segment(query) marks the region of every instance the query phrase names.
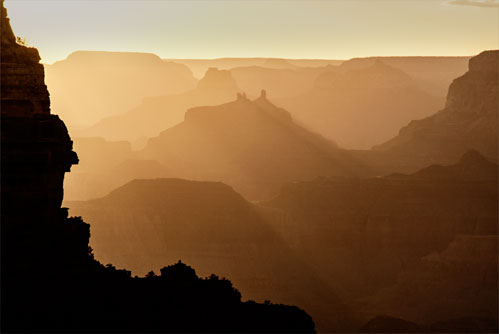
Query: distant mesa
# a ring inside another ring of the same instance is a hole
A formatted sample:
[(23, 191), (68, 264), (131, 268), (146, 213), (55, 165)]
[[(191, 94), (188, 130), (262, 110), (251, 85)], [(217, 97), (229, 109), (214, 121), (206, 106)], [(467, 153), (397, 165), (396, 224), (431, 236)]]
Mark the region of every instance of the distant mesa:
[(236, 81), (232, 77), (230, 72), (226, 70), (220, 70), (216, 68), (209, 68), (202, 80), (201, 79), (196, 87), (200, 90), (221, 92), (219, 91), (227, 90), (231, 91), (235, 89), (237, 85)]
[(181, 93), (192, 89), (196, 86), (197, 82), (189, 68), (185, 65), (161, 60), (158, 56), (150, 53), (87, 51), (76, 51), (63, 60), (50, 65), (45, 65), (47, 86), (50, 91), (53, 111), (63, 117), (69, 125), (71, 130), (88, 126), (103, 118), (125, 112), (139, 104), (144, 97)]

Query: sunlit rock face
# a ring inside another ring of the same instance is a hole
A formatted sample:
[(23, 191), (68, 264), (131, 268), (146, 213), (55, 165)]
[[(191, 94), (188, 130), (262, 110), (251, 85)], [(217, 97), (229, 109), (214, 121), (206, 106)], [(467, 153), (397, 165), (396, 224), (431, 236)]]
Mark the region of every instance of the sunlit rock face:
[(402, 169), (418, 168), (433, 163), (453, 163), (464, 153), (470, 149), (474, 149), (493, 161), (497, 161), (498, 149), (498, 128), (499, 92), (498, 77), (499, 50), (484, 51), (484, 52), (470, 59), (468, 72), (453, 81), (449, 88), (446, 105), (444, 109), (430, 117), (415, 121), (401, 129), (398, 136), (375, 148), (386, 153), (398, 155), (399, 164)]
[(457, 113), (470, 113), (478, 115), (484, 115), (495, 114), (497, 117), (498, 100), (499, 51), (486, 51), (470, 59), (469, 64), (469, 71), (464, 75), (458, 78), (450, 85), (447, 99), (446, 108), (452, 109)]

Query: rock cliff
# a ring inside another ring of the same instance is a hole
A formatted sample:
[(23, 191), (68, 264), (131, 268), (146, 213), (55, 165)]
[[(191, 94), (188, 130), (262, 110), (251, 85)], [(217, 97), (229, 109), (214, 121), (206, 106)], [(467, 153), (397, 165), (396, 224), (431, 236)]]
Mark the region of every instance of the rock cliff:
[(470, 59), (468, 72), (453, 81), (449, 88), (446, 105), (444, 109), (429, 117), (411, 122), (400, 130), (398, 136), (375, 148), (385, 154), (398, 156), (400, 167), (413, 170), (432, 163), (449, 164), (457, 161), (462, 154), (471, 149), (476, 150), (491, 160), (497, 161), (498, 151), (498, 143), (499, 77), (498, 73), (499, 51), (485, 51)]
[(39, 62), (40, 58), (37, 50), (18, 44), (10, 26), (6, 11), (2, 3), (1, 14), (2, 33), (0, 58), (1, 62), (1, 140), (2, 208), (1, 212), (2, 224), (2, 267), (15, 272), (17, 267), (21, 267), (27, 264), (34, 265), (44, 265), (29, 257), (29, 252), (21, 259), (10, 258), (11, 253), (21, 256), (28, 246), (33, 251), (45, 240), (31, 240), (35, 243), (31, 245), (19, 245), (19, 240), (28, 239), (33, 232), (45, 234), (42, 230), (49, 228), (53, 232), (55, 228), (64, 222), (67, 212), (61, 208), (64, 175), (78, 160), (76, 153), (72, 149), (72, 142), (65, 126), (58, 116), (50, 114), (50, 102), (48, 90), (44, 82), (44, 68)]

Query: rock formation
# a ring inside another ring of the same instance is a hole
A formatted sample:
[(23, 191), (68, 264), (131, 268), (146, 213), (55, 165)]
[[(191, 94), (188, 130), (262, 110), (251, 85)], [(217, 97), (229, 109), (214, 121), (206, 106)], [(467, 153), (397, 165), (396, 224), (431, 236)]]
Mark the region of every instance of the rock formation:
[(97, 136), (110, 140), (126, 140), (132, 142), (136, 141), (139, 137), (150, 137), (157, 136), (162, 131), (181, 122), (187, 109), (201, 105), (215, 105), (229, 101), (240, 91), (230, 72), (213, 68), (210, 68), (199, 82), (195, 89), (180, 94), (156, 96), (145, 98), (140, 104), (129, 110), (124, 110), (118, 115), (105, 118), (93, 125), (80, 131), (75, 132), (80, 137), (93, 137)]
[(52, 111), (61, 116), (66, 122), (73, 136), (75, 130), (90, 126), (106, 117), (123, 113), (141, 103), (142, 99), (152, 96), (178, 94), (191, 90), (196, 86), (197, 81), (193, 76), (189, 68), (181, 64), (161, 60), (157, 55), (146, 53), (120, 52), (86, 51), (77, 51), (72, 53), (65, 59), (50, 65), (45, 65), (46, 77), (46, 83), (51, 94)]
[(1, 5), (1, 81), (2, 85), (1, 106), (1, 160), (2, 164), (1, 217), (1, 332), (212, 332), (216, 331), (235, 332), (314, 332), (314, 324), (311, 317), (297, 307), (241, 301), (241, 296), (229, 280), (213, 275), (205, 279), (198, 277), (193, 269), (180, 262), (162, 269), (160, 277), (152, 273), (144, 278), (132, 277), (129, 271), (117, 269), (111, 265), (104, 266), (95, 259), (89, 246), (90, 226), (77, 217), (67, 218), (67, 210), (60, 208), (63, 195), (62, 185), (64, 174), (78, 161), (64, 123), (55, 115), (50, 114), (50, 102), (37, 50), (18, 45), (10, 26), (2, 0)]
[(302, 68), (298, 67), (292, 68), (272, 68), (261, 66), (249, 66), (247, 67), (239, 67), (231, 68), (230, 72), (236, 81), (239, 87), (251, 96), (256, 97), (261, 88), (265, 88), (274, 99), (281, 98), (287, 98), (299, 95), (305, 93), (313, 88), (315, 79), (321, 74), (336, 69), (334, 66), (327, 66), (315, 68)]
[(421, 88), (431, 94), (436, 96), (445, 98), (449, 86), (456, 77), (460, 76), (466, 72), (468, 62), (470, 57), (447, 57), (408, 56), (404, 57), (379, 57), (353, 58), (344, 62), (339, 66), (339, 70), (345, 72), (345, 71), (356, 70), (372, 66), (376, 61), (380, 61), (390, 66), (400, 69), (415, 79)]
[(436, 97), (423, 90), (421, 86), (414, 78), (398, 68), (386, 64), (379, 60), (366, 67), (342, 71), (338, 68), (331, 68), (317, 76), (313, 86), (306, 92), (297, 96), (289, 98), (277, 99), (277, 103), (290, 111), (294, 118), (312, 130), (338, 143), (341, 147), (349, 149), (368, 149), (375, 145), (383, 142), (396, 135), (401, 126), (414, 119), (424, 118), (442, 107), (445, 100), (441, 97)]
[(176, 179), (145, 179), (131, 181), (102, 198), (83, 202), (68, 202), (72, 214), (81, 215), (92, 222), (92, 236), (91, 245), (98, 259), (131, 269), (134, 273), (142, 275), (153, 269), (156, 273), (166, 263), (171, 263), (180, 258), (193, 265), (201, 276), (207, 276), (214, 271), (222, 277), (229, 277), (245, 298), (263, 302), (266, 298), (279, 303), (297, 305), (311, 314), (318, 330), (328, 332), (348, 329), (350, 312), (339, 299), (335, 291), (334, 283), (319, 279), (314, 271), (294, 253), (259, 214), (257, 208), (228, 186), (217, 182), (205, 182)]
[(282, 184), (297, 180), (309, 180), (321, 175), (355, 175), (365, 168), (350, 157), (348, 153), (339, 149), (331, 142), (309, 131), (295, 123), (287, 111), (276, 106), (264, 94), (253, 101), (241, 95), (234, 101), (220, 105), (192, 108), (186, 112), (184, 122), (162, 132), (159, 136), (150, 139), (145, 149), (138, 153), (139, 158), (157, 160), (168, 165), (174, 177), (201, 180), (221, 181), (232, 186), (245, 197), (254, 200), (269, 198), (275, 195)]
[[(72, 151), (72, 142), (65, 126), (58, 116), (51, 114), (49, 95), (44, 80), (44, 68), (39, 62), (40, 58), (36, 48), (29, 48), (18, 44), (10, 26), (6, 11), (2, 3), (1, 14), (1, 89), (1, 142), (2, 208), (1, 212), (2, 222), (2, 268), (10, 268), (5, 271), (14, 272), (29, 261), (30, 265), (39, 265), (36, 260), (32, 261), (27, 257), (20, 261), (10, 261), (10, 252), (21, 255), (25, 246), (19, 242), (38, 230), (59, 228), (65, 220), (66, 211), (62, 207), (64, 174), (70, 170), (71, 165), (76, 164), (78, 160), (76, 153)], [(46, 240), (33, 240), (37, 244), (29, 246), (35, 249)]]
[[(353, 302), (356, 310), (370, 316), (386, 314), (427, 325), (438, 320), (465, 317), (493, 317), (497, 312), (497, 277), (498, 165), (488, 161), (477, 152), (468, 152), (457, 164), (449, 166), (431, 166), (411, 175), (394, 174), (389, 176), (367, 179), (319, 179), (315, 181), (290, 184), (284, 187), (278, 197), (263, 205), (278, 211), (267, 211), (268, 220), (285, 240), (323, 277), (333, 277), (343, 300)], [(376, 295), (373, 300), (365, 296)]]
[(429, 117), (411, 122), (400, 130), (398, 136), (375, 148), (385, 155), (387, 160), (394, 160), (398, 170), (414, 170), (434, 163), (443, 164), (449, 164), (457, 161), (462, 154), (471, 149), (476, 150), (492, 161), (497, 161), (498, 153), (498, 147), (499, 73), (499, 51), (485, 51), (477, 56), (470, 59), (468, 72), (453, 81), (449, 88), (446, 105), (444, 109)]

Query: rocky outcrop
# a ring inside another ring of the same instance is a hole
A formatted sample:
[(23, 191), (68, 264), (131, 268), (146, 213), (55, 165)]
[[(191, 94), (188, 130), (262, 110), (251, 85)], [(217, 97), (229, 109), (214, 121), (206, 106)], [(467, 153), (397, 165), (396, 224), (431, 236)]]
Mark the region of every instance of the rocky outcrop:
[(204, 91), (208, 93), (220, 93), (226, 91), (232, 92), (238, 90), (237, 84), (229, 71), (223, 70), (219, 70), (216, 68), (209, 68), (206, 72), (205, 76), (200, 81), (198, 85), (198, 89)]
[(457, 79), (450, 85), (445, 108), (434, 115), (423, 119), (411, 122), (400, 130), (399, 135), (385, 143), (374, 148), (383, 155), (383, 159), (390, 161), (396, 165), (393, 169), (404, 170), (414, 170), (434, 163), (443, 164), (449, 164), (457, 161), (462, 154), (471, 149), (476, 150), (491, 160), (497, 161), (498, 151), (498, 116), (499, 102), (498, 67), (499, 51), (485, 51), (477, 56), (470, 59), (468, 72)]
[(220, 105), (191, 108), (186, 112), (184, 122), (162, 132), (159, 136), (150, 139), (146, 148), (139, 153), (140, 158), (154, 159), (171, 167), (172, 176), (197, 180), (221, 181), (232, 186), (245, 197), (252, 200), (270, 198), (275, 195), (282, 184), (297, 180), (309, 180), (321, 175), (329, 176), (336, 175), (355, 175), (365, 168), (349, 157), (348, 152), (339, 149), (332, 143), (320, 136), (307, 130), (294, 122), (288, 112), (270, 102), (264, 91), (254, 102), (241, 93), (235, 101)]
[[(28, 263), (32, 265), (43, 265), (27, 258), (10, 257), (11, 252), (21, 257), (24, 245), (19, 245), (19, 240), (28, 239), (30, 234), (47, 228), (51, 229), (65, 221), (66, 210), (61, 209), (64, 174), (70, 170), (70, 166), (79, 162), (76, 154), (72, 149), (72, 142), (65, 126), (58, 116), (51, 114), (49, 95), (44, 80), (44, 68), (39, 62), (40, 58), (36, 49), (26, 47), (16, 43), (16, 39), (13, 33), (2, 0), (1, 17), (2, 30), (1, 41), (1, 140), (2, 208), (1, 212), (2, 228), (2, 267), (14, 272)], [(28, 247), (35, 249), (45, 240), (32, 240), (36, 243)]]

